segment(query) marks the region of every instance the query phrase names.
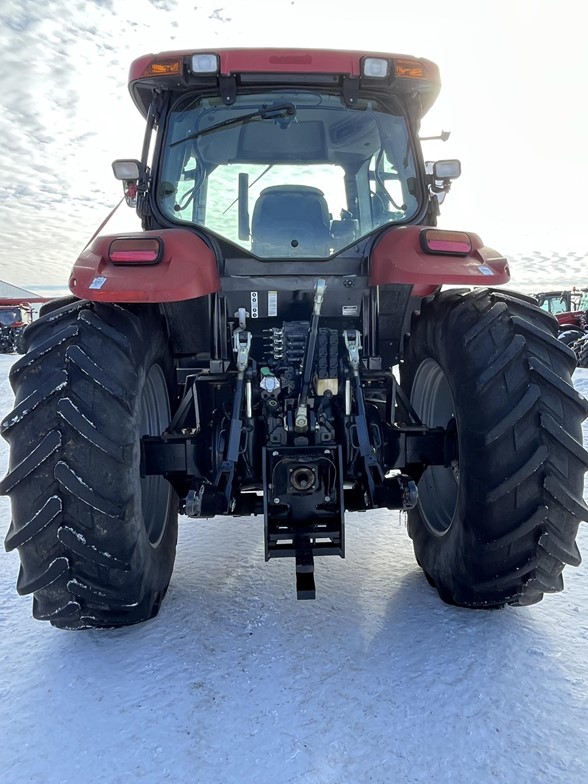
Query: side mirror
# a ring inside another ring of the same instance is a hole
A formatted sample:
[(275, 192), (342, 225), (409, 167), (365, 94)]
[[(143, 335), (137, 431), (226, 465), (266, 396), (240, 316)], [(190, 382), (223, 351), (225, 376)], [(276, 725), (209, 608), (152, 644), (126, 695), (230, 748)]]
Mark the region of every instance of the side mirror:
[(112, 166), (115, 178), (122, 181), (125, 199), (128, 206), (137, 207), (137, 195), (140, 190), (145, 190), (146, 180), (146, 168), (140, 161), (133, 159), (117, 159), (112, 164)]
[(433, 180), (448, 181), (456, 179), (461, 175), (461, 164), (459, 160), (454, 159), (452, 160), (444, 160), (438, 161), (433, 164)]

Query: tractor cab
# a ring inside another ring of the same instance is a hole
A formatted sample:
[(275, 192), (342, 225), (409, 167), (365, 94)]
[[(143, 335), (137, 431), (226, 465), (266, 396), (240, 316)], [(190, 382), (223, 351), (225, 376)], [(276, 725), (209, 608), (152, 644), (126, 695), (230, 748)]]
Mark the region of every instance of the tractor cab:
[(23, 326), (25, 322), (20, 308), (15, 306), (0, 306), (0, 326)]
[(139, 59), (131, 67), (130, 92), (148, 122), (144, 151), (150, 148), (152, 128), (159, 128), (153, 161), (115, 161), (115, 175), (123, 180), (128, 203), (137, 205), (145, 228), (183, 226), (198, 229), (221, 239), (225, 255), (246, 253), (261, 259), (327, 259), (351, 246), (360, 254), (366, 239), (384, 227), (435, 223), (438, 198), (460, 172), (457, 160), (424, 166), (418, 138), (419, 121), (436, 98), (440, 85), (437, 67), (427, 60), (389, 55), (377, 56), (338, 52), (221, 50), (214, 53), (173, 53)]

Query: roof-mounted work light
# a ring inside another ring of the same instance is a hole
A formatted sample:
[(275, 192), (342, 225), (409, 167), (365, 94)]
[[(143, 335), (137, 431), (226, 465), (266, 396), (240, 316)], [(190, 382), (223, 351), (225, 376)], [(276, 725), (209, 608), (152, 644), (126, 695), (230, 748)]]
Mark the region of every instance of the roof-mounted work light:
[(192, 56), (191, 63), (191, 69), (194, 74), (213, 74), (218, 72), (218, 55), (211, 53), (200, 53)]
[(376, 58), (368, 57), (363, 60), (363, 74), (365, 77), (376, 78), (384, 78), (388, 76), (389, 65), (388, 60), (381, 58)]

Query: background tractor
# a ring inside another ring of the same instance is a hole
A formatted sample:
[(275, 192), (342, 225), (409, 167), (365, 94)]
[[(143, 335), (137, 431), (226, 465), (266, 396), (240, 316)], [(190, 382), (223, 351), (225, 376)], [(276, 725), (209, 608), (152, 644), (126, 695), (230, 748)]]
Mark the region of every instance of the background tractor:
[(24, 353), (23, 334), (24, 329), (32, 320), (32, 309), (29, 303), (22, 303), (18, 305), (0, 305), (0, 353)]
[(572, 349), (576, 356), (578, 366), (584, 368), (588, 367), (588, 289), (578, 289), (574, 287), (570, 290), (545, 292), (535, 295), (541, 308), (553, 314), (558, 322), (558, 338)]

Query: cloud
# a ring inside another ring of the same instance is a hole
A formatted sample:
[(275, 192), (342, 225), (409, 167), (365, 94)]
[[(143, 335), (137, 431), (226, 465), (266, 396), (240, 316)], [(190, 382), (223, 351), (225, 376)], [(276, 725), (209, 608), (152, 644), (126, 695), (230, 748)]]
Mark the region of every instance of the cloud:
[(214, 19), (224, 23), (231, 21), (231, 17), (222, 15), (224, 8), (217, 8), (210, 14), (209, 19)]

